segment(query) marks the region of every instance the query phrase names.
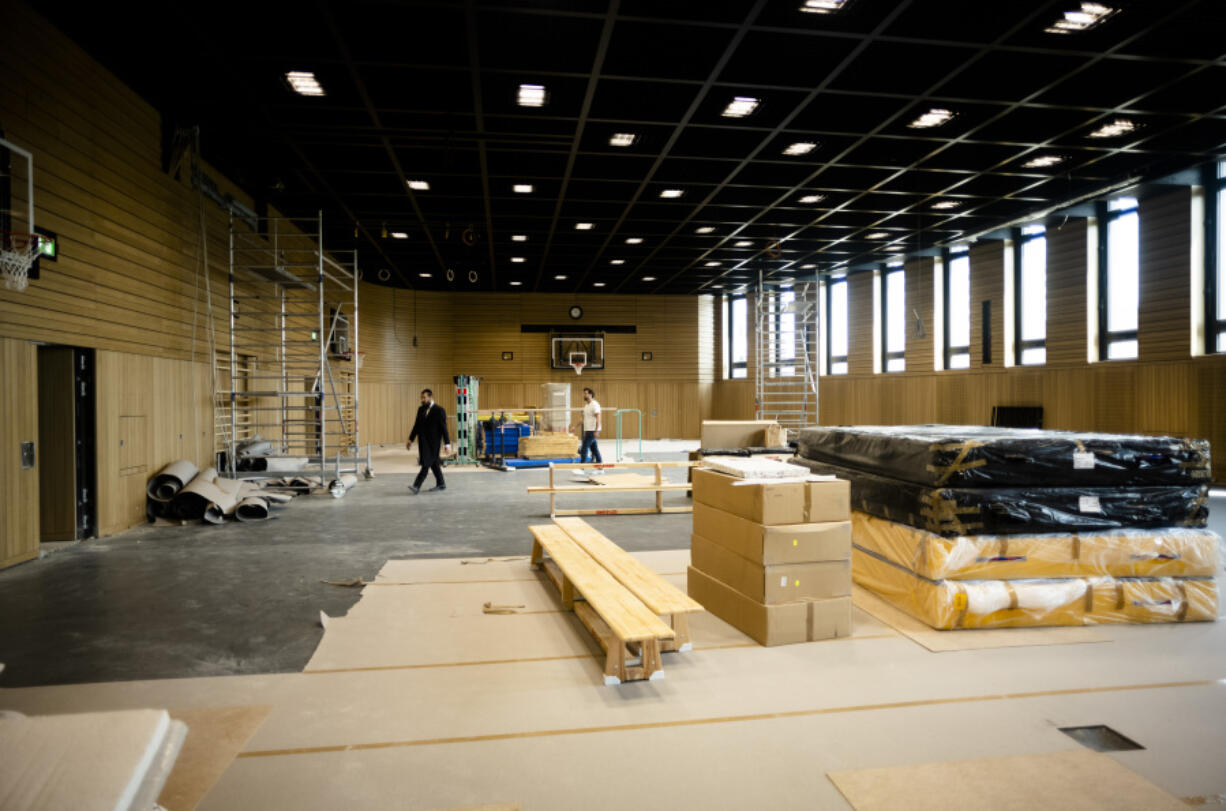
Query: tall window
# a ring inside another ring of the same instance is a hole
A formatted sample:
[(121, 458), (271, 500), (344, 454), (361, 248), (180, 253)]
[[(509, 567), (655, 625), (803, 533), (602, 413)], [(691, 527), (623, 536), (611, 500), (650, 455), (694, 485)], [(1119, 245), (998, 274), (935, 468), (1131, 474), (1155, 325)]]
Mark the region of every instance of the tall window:
[(747, 300), (743, 295), (727, 299), (727, 306), (725, 323), (727, 327), (726, 339), (728, 352), (728, 363), (727, 378), (732, 379), (747, 378), (748, 338)]
[(881, 320), (882, 369), (887, 372), (898, 372), (905, 371), (905, 273), (902, 267), (884, 270), (883, 278), (881, 304), (882, 309)]
[(828, 374), (847, 374), (849, 370), (848, 357), (848, 283), (846, 278), (829, 280), (826, 286), (826, 366)]
[[(776, 294), (776, 310), (775, 315), (778, 346), (774, 349), (775, 359), (782, 362), (796, 360), (796, 335), (795, 292), (791, 290), (782, 290)], [(772, 376), (793, 376), (797, 373), (794, 365), (779, 365)]]
[(1220, 161), (1209, 179), (1213, 181), (1206, 195), (1209, 231), (1206, 241), (1206, 351), (1212, 353), (1226, 353), (1226, 161)]
[(1136, 198), (1121, 197), (1099, 206), (1099, 336), (1100, 360), (1133, 359), (1138, 357), (1139, 258), (1139, 221)]
[(946, 369), (965, 369), (970, 367), (970, 264), (966, 246), (952, 248), (944, 253), (944, 356)]
[(1046, 276), (1047, 244), (1044, 225), (1027, 225), (1014, 233), (1015, 345), (1015, 355), (1020, 365), (1044, 364), (1046, 360)]

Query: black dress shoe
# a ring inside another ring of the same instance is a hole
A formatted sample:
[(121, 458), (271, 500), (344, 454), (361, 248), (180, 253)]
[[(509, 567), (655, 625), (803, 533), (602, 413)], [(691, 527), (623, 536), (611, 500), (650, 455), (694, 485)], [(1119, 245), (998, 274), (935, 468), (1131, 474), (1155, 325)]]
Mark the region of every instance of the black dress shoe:
[(419, 493), (420, 489), (419, 485), (410, 485), (409, 490), (415, 495)]
[(442, 491), (446, 489), (446, 484), (439, 484), (434, 488), (430, 491), (433, 492)]

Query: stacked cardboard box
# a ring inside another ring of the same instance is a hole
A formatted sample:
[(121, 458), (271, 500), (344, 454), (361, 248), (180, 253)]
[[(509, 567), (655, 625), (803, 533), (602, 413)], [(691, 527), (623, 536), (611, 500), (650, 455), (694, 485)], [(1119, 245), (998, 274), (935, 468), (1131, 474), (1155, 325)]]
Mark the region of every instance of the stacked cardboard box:
[(693, 477), (693, 509), (692, 564), (688, 572), (688, 593), (711, 612), (764, 645), (788, 644), (849, 635), (850, 631), (851, 551), (850, 495), (847, 481), (749, 481), (708, 469), (695, 469)]

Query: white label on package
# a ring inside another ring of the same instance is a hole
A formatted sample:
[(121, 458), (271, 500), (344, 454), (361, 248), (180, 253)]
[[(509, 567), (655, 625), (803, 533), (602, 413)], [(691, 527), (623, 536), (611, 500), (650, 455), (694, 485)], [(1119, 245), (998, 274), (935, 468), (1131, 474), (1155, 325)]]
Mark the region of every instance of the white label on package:
[(1089, 496), (1079, 496), (1079, 511), (1082, 513), (1101, 513), (1102, 511), (1099, 497)]
[(781, 577), (781, 587), (786, 587), (787, 585), (787, 577), (786, 575)]
[(1073, 452), (1073, 469), (1091, 469), (1095, 468), (1095, 457), (1093, 452)]

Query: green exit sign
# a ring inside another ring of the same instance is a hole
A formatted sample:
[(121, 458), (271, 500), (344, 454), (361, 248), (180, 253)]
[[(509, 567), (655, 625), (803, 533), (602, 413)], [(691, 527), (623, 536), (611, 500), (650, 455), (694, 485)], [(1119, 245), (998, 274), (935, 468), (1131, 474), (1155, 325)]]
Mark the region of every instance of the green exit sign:
[(58, 260), (58, 235), (43, 228), (36, 227), (34, 232), (41, 237), (39, 249), (39, 258), (54, 262)]

